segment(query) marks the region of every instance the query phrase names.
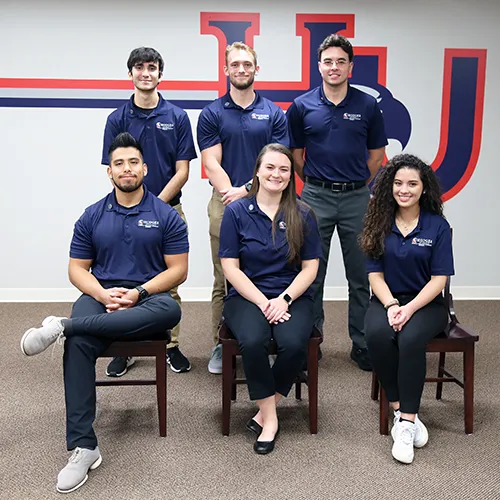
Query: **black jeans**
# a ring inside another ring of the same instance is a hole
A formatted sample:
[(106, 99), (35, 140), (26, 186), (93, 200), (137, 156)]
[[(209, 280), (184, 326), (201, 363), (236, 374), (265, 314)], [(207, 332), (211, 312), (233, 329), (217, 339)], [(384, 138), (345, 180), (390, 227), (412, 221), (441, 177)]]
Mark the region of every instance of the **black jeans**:
[[(301, 368), (306, 357), (307, 343), (313, 329), (313, 299), (308, 297), (300, 297), (292, 303), (289, 309), (291, 316), (289, 320), (273, 326), (267, 321), (262, 312), (256, 305), (240, 296), (235, 296), (226, 300), (223, 313), (226, 323), (233, 333), (239, 344), (249, 391), (250, 399), (255, 400), (264, 399), (277, 393), (287, 396), (295, 379)], [(272, 337), (277, 342), (277, 357), (272, 369), (269, 364), (269, 344)]]
[[(365, 334), (369, 353), (373, 367), (390, 402), (400, 401), (400, 412), (414, 414), (418, 412), (426, 374), (426, 346), (429, 341), (445, 329), (448, 321), (448, 313), (441, 295), (422, 308), (416, 311), (400, 332), (395, 332), (388, 322), (387, 312), (377, 298), (373, 296), (370, 302), (369, 308), (365, 318)], [(415, 296), (396, 296), (402, 305), (407, 304)]]
[[(181, 313), (180, 309), (169, 293), (165, 292), (148, 297), (137, 305), (129, 309), (107, 313), (104, 305), (87, 295), (82, 295), (73, 305), (71, 319), (63, 320), (65, 328), (65, 340), (63, 361), (66, 408), (67, 447), (70, 451), (76, 447), (94, 448), (97, 444), (97, 439), (93, 429), (96, 408), (95, 371), (96, 360), (115, 339), (145, 339), (164, 334), (167, 329), (171, 329), (180, 321)], [(123, 282), (119, 283), (105, 283), (105, 288), (116, 286), (132, 287), (132, 283)]]

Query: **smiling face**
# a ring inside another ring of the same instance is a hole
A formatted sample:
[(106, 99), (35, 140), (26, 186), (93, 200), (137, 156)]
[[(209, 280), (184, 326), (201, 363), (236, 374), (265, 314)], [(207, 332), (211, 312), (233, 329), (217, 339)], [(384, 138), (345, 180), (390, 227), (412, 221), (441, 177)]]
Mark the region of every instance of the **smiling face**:
[(424, 188), (419, 172), (415, 169), (403, 167), (396, 172), (393, 183), (393, 196), (400, 208), (411, 208), (418, 204)]
[(349, 75), (352, 70), (353, 63), (349, 61), (349, 55), (340, 47), (329, 47), (321, 52), (321, 59), (318, 63), (318, 68), (323, 80), (325, 84), (335, 88), (346, 84)]
[(161, 79), (161, 75), (158, 62), (139, 62), (134, 65), (131, 72), (129, 72), (129, 77), (132, 81), (136, 89), (147, 92), (155, 90)]
[(139, 151), (133, 147), (128, 147), (124, 148), (118, 148), (112, 152), (110, 160), (110, 165), (107, 170), (109, 177), (116, 188), (125, 193), (130, 193), (135, 191), (142, 186), (144, 177), (147, 173), (147, 167), (143, 160)]
[(257, 177), (259, 180), (259, 188), (273, 194), (280, 193), (286, 189), (291, 179), (291, 163), (289, 159), (285, 154), (275, 151), (267, 151), (262, 157), (257, 173)]
[(245, 90), (254, 84), (255, 75), (258, 73), (259, 68), (255, 63), (253, 55), (248, 51), (241, 49), (232, 49), (227, 56), (227, 66), (224, 66), (224, 72), (229, 78), (232, 86), (239, 90)]

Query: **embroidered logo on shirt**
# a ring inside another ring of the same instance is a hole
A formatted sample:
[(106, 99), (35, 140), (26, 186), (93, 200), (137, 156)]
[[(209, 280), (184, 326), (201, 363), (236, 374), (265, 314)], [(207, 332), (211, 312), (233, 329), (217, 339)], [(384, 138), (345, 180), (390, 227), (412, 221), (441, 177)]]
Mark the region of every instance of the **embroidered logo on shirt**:
[(269, 120), (269, 114), (266, 114), (252, 113), (251, 116), (252, 119), (259, 120)]
[(361, 114), (358, 114), (344, 113), (343, 118), (344, 120), (355, 121), (360, 121), (362, 117)]
[(285, 231), (287, 226), (286, 225), (285, 221), (279, 221), (278, 226), (280, 230)]
[(149, 228), (158, 228), (159, 226), (159, 221), (153, 221), (140, 219), (138, 222), (138, 226), (140, 227)]
[(167, 123), (157, 122), (156, 124), (156, 128), (160, 130), (164, 130), (165, 131), (174, 129), (174, 124), (172, 123)]
[(422, 247), (432, 247), (433, 243), (433, 240), (431, 239), (427, 239), (414, 237), (411, 242), (412, 245), (416, 245)]

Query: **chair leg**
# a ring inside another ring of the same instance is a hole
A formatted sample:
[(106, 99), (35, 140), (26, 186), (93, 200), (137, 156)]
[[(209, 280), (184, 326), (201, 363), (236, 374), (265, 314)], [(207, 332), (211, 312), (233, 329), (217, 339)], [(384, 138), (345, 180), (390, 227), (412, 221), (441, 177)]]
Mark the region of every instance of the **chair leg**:
[(371, 396), (371, 399), (375, 401), (378, 400), (379, 390), (379, 383), (378, 378), (374, 370), (372, 373)]
[(308, 349), (308, 387), (309, 409), (309, 418), (310, 434), (317, 434), (318, 430), (318, 344), (314, 344), (314, 347)]
[(301, 382), (303, 375), (302, 371), (298, 376), (297, 380), (295, 384), (295, 396), (297, 401), (299, 401), (302, 399), (301, 394), (302, 394), (301, 390), (302, 382)]
[(236, 401), (237, 397), (237, 385), (235, 382), (236, 377), (237, 379), (237, 374), (236, 369), (237, 371), (236, 362), (236, 357), (234, 354), (232, 357), (232, 380), (231, 395), (231, 399), (232, 401)]
[(464, 364), (463, 368), (464, 376), (464, 412), (465, 434), (473, 434), (474, 394), (474, 355), (475, 347), (473, 342), (464, 352)]
[(167, 384), (166, 351), (166, 344), (156, 355), (156, 378), (157, 400), (158, 407), (159, 427), (160, 437), (166, 437), (167, 433)]
[[(440, 378), (444, 377), (445, 361), (446, 353), (444, 352), (440, 352), (439, 356), (438, 371), (437, 377)], [(437, 400), (441, 400), (442, 396), (443, 382), (437, 382), (436, 393), (436, 398)]]
[(233, 381), (233, 361), (234, 357), (228, 346), (223, 345), (222, 350), (222, 434), (228, 437), (230, 428), (230, 421), (231, 401)]
[(379, 426), (379, 430), (380, 434), (384, 435), (388, 435), (389, 405), (386, 394), (383, 388), (380, 386), (380, 405)]

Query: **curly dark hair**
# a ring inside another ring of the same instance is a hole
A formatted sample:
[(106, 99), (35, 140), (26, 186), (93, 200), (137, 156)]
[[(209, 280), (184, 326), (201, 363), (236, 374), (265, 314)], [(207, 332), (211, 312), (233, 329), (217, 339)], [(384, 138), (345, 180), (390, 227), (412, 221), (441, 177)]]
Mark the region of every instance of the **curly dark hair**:
[(360, 238), (361, 247), (367, 256), (374, 259), (380, 258), (384, 252), (384, 244), (386, 236), (390, 233), (398, 205), (393, 195), (393, 184), (396, 173), (402, 168), (409, 168), (417, 171), (423, 184), (423, 192), (420, 198), (419, 203), (422, 210), (443, 216), (443, 203), (441, 199), (441, 190), (438, 178), (432, 168), (418, 157), (408, 154), (401, 154), (392, 158), (381, 170), (376, 178), (373, 190), (373, 196), (370, 200), (364, 221), (364, 228)]

